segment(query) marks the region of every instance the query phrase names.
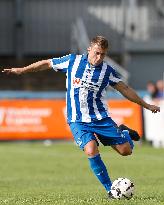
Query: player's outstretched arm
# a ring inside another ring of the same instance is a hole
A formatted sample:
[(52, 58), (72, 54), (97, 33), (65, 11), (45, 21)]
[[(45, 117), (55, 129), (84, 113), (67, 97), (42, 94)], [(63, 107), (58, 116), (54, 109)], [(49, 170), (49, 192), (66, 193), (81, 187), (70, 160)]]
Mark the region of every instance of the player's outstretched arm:
[(122, 82), (117, 83), (114, 87), (117, 90), (125, 97), (129, 100), (140, 105), (145, 108), (151, 111), (153, 112), (151, 113), (155, 113), (160, 112), (160, 107), (146, 103), (143, 99), (139, 97), (135, 91), (130, 87), (124, 83)]
[(24, 73), (33, 72), (37, 72), (42, 70), (51, 69), (51, 63), (49, 59), (47, 60), (42, 60), (29, 65), (25, 67), (16, 68), (4, 69), (1, 71), (4, 73), (10, 74), (10, 73), (19, 75)]

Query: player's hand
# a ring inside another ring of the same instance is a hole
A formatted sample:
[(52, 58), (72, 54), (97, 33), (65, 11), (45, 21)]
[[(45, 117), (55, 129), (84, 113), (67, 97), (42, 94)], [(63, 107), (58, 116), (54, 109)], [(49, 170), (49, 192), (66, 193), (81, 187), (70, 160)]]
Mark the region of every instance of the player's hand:
[(159, 107), (155, 105), (150, 105), (149, 103), (148, 108), (149, 110), (153, 112), (151, 113), (155, 113), (160, 112), (160, 107)]
[(3, 69), (2, 72), (8, 74), (14, 74), (19, 75), (23, 73), (23, 69), (21, 68), (12, 68), (10, 69)]

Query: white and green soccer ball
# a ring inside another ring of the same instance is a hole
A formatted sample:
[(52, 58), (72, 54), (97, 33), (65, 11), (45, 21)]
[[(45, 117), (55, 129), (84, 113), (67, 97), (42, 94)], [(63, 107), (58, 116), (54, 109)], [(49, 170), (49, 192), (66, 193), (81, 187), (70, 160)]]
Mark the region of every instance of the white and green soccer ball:
[(111, 192), (113, 198), (118, 199), (131, 199), (134, 194), (135, 186), (134, 188), (134, 183), (130, 180), (127, 178), (119, 178), (117, 179), (112, 183)]

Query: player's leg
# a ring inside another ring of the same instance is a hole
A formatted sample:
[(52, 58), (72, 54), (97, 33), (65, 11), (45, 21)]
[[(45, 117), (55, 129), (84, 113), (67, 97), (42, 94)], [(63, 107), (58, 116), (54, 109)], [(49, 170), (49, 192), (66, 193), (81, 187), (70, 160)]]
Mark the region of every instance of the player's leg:
[(87, 155), (91, 169), (95, 175), (99, 180), (106, 190), (108, 192), (110, 191), (111, 185), (112, 184), (110, 178), (109, 178), (107, 170), (100, 156), (98, 148), (98, 143), (94, 133), (89, 130), (88, 123), (87, 124), (83, 123), (71, 123), (70, 126), (72, 133), (77, 144), (85, 153)]
[(115, 127), (112, 131), (113, 134), (114, 132), (117, 137), (105, 137), (101, 135), (98, 135), (98, 137), (101, 143), (105, 146), (110, 146), (120, 154), (120, 155), (125, 156), (133, 154), (132, 153), (132, 149), (133, 151), (134, 146), (133, 142), (130, 136), (128, 131), (127, 130), (125, 131), (120, 132), (120, 133), (115, 130)]
[(110, 146), (115, 150), (121, 155), (123, 156), (127, 156), (132, 154), (132, 150), (129, 143), (127, 142), (123, 144), (114, 145)]
[(91, 169), (95, 175), (104, 187), (108, 193), (109, 192), (110, 192), (111, 187), (112, 183), (110, 179), (105, 165), (100, 156), (98, 148), (97, 143), (95, 140), (91, 140), (85, 145), (84, 150), (85, 153), (88, 157)]
[[(134, 145), (130, 135), (129, 136), (129, 131), (125, 130), (124, 129), (121, 133), (121, 139), (117, 138), (119, 139), (116, 138), (114, 141), (115, 141), (115, 140), (119, 142), (114, 143), (116, 144), (111, 145), (113, 149), (114, 149), (120, 154), (123, 156), (131, 155), (132, 153), (132, 151), (134, 147)], [(126, 142), (122, 141), (122, 139), (126, 140)]]
[[(130, 155), (132, 153), (133, 147), (134, 146), (128, 130), (125, 130), (121, 131), (117, 126), (115, 122), (110, 118), (107, 118), (100, 121), (96, 121), (91, 124), (90, 126), (92, 131), (96, 133), (97, 136), (101, 142), (104, 146), (111, 146), (120, 154), (124, 156)], [(109, 191), (107, 190), (109, 198), (112, 198), (112, 196), (109, 188)]]
[(102, 120), (101, 121), (92, 123), (92, 128), (95, 132), (97, 136), (101, 143), (105, 146), (111, 146), (119, 153), (124, 156), (130, 155), (132, 152), (134, 145), (132, 139), (130, 135), (129, 130), (121, 130), (114, 121), (110, 118), (106, 118)]
[(84, 151), (87, 156), (91, 158), (99, 154), (98, 145), (97, 147), (97, 142), (94, 140), (92, 140), (88, 142), (84, 147)]

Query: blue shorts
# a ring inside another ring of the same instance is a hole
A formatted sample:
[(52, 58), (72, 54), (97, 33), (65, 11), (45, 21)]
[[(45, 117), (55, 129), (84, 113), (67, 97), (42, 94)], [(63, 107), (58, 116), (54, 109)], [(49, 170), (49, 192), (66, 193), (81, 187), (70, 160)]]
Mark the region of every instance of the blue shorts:
[(81, 122), (73, 122), (69, 124), (73, 135), (76, 142), (78, 146), (82, 149), (84, 149), (85, 146), (89, 141), (94, 140), (98, 143), (97, 139), (95, 138), (97, 137), (101, 143), (105, 146), (115, 145), (119, 144), (123, 144), (129, 141), (127, 139), (126, 137), (121, 131), (113, 120), (109, 117), (101, 120), (95, 121), (89, 123)]

